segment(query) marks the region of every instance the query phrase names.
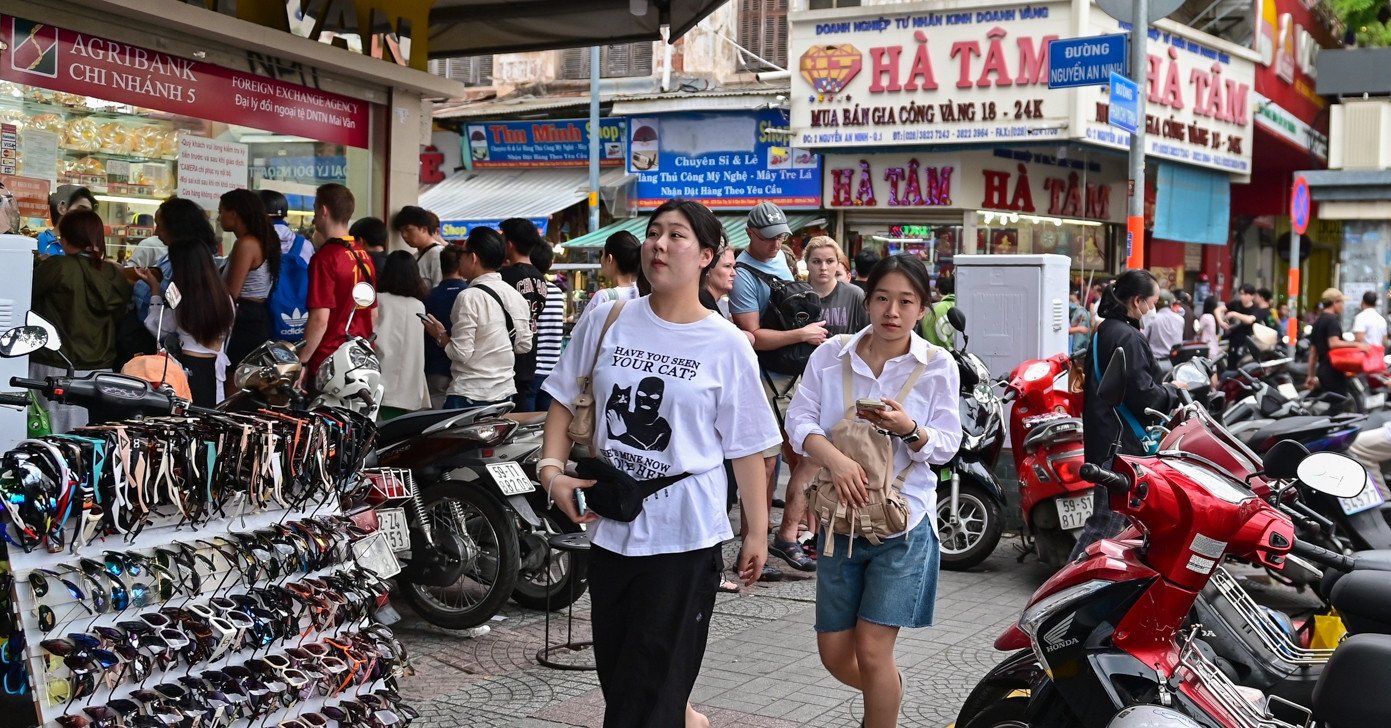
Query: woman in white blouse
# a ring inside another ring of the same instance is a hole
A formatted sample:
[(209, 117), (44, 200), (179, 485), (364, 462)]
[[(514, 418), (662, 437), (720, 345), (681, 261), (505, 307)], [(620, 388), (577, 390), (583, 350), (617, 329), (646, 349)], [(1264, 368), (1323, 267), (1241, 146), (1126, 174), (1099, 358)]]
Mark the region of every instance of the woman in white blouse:
[[(859, 537), (853, 545), (845, 534), (818, 534), (816, 629), (821, 660), (835, 679), (864, 692), (865, 727), (886, 728), (896, 725), (904, 690), (894, 659), (894, 646), (899, 629), (930, 626), (935, 600), (940, 548), (934, 519), (937, 481), (933, 466), (947, 463), (955, 454), (962, 438), (958, 410), (959, 374), (953, 358), (915, 333), (929, 303), (930, 283), (925, 265), (913, 255), (894, 255), (879, 261), (868, 278), (866, 304), (871, 325), (852, 336), (830, 338), (812, 354), (786, 418), (792, 446), (827, 472), (841, 503), (856, 506), (866, 503), (868, 478), (862, 466), (839, 451), (827, 436), (844, 416), (858, 417), (893, 436), (893, 472), (907, 472), (900, 490), (910, 509), (907, 529), (875, 545)], [(855, 408), (849, 415), (841, 406), (845, 402), (843, 366), (849, 358), (853, 401), (878, 400), (884, 408)], [(894, 399), (921, 365), (921, 374), (900, 402)]]

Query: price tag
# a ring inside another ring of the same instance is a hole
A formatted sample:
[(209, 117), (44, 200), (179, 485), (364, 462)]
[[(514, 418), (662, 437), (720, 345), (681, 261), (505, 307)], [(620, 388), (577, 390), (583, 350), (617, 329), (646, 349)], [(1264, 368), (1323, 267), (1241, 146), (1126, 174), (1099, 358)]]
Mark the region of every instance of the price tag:
[(181, 301), (181, 294), (176, 284), (171, 281), (168, 286), (163, 296), (166, 306), (171, 309), (176, 309)]

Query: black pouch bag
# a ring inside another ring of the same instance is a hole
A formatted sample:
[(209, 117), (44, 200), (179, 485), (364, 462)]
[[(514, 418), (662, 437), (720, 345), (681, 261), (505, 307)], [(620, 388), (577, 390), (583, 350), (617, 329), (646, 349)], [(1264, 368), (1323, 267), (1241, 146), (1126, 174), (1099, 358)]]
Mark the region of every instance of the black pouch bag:
[(642, 511), (645, 498), (687, 477), (686, 473), (639, 481), (602, 458), (586, 457), (576, 460), (576, 474), (578, 478), (597, 481), (593, 486), (584, 490), (587, 508), (603, 518), (625, 522), (632, 522)]

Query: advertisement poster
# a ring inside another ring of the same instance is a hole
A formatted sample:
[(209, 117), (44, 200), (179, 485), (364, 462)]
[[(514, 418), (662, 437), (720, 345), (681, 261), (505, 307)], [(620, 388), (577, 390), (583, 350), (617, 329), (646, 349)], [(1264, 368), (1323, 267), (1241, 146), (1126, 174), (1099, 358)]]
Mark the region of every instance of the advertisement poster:
[(369, 108), (364, 101), (215, 66), (11, 16), (0, 16), (0, 36), (10, 49), (0, 62), (0, 79), (194, 117), (229, 123), (366, 149), (369, 141)]
[(34, 224), (29, 221), (34, 220), (46, 226), (49, 220), (49, 210), (47, 202), (50, 191), (49, 181), (44, 179), (7, 175), (0, 175), (0, 233), (16, 233), (26, 226)]
[(635, 194), (641, 209), (653, 209), (672, 197), (692, 198), (711, 208), (748, 209), (766, 200), (788, 209), (818, 209), (821, 202), (821, 179), (820, 156), (788, 145), (785, 119), (780, 111), (770, 110), (748, 112), (675, 114), (632, 119), (629, 124), (629, 172), (638, 175)]
[[(571, 120), (523, 121), (505, 121), (471, 124), (465, 127), (462, 141), (462, 152), (474, 168), (587, 167), (589, 155), (589, 120)], [(600, 125), (600, 166), (617, 167), (623, 164), (627, 119), (602, 119)]]
[(56, 183), (59, 166), (58, 162), (59, 134), (35, 129), (26, 129), (21, 132), (21, 142), (22, 158), (21, 171), (28, 176), (43, 178)]
[(205, 209), (212, 211), (217, 209), (221, 196), (230, 190), (247, 187), (248, 181), (248, 148), (245, 144), (207, 139), (189, 134), (181, 134), (179, 141), (179, 157), (178, 196), (194, 200)]

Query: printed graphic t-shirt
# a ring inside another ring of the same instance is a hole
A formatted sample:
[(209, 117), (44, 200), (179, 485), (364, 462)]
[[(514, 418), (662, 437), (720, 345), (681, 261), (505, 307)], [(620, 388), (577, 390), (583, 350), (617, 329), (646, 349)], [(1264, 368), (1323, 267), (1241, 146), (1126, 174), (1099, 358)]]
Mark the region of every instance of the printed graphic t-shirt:
[[(781, 441), (778, 427), (763, 391), (755, 355), (746, 337), (731, 323), (714, 313), (693, 324), (673, 324), (654, 315), (648, 298), (628, 301), (604, 339), (594, 377), (597, 451), (638, 480), (685, 473), (692, 475), (646, 498), (643, 511), (631, 524), (601, 518), (590, 530), (594, 545), (629, 557), (684, 552), (709, 547), (733, 537), (725, 508), (728, 485), (722, 461), (759, 453)], [(604, 302), (578, 323), (569, 346), (542, 388), (557, 401), (571, 407), (580, 390), (576, 379), (589, 368), (612, 302)]]
[[(541, 312), (545, 306), (547, 295), (546, 283), (539, 270), (530, 264), (510, 264), (498, 270), (503, 280), (519, 292), (528, 303), (531, 314), (531, 331), (536, 332)], [(533, 379), (536, 367), (536, 351), (534, 346), (530, 351), (516, 355), (515, 368), (515, 379), (519, 382), (528, 382)]]
[(843, 334), (853, 334), (868, 326), (869, 322), (865, 302), (865, 294), (859, 288), (839, 281), (830, 294), (821, 299), (823, 320), (826, 324), (828, 337)]

